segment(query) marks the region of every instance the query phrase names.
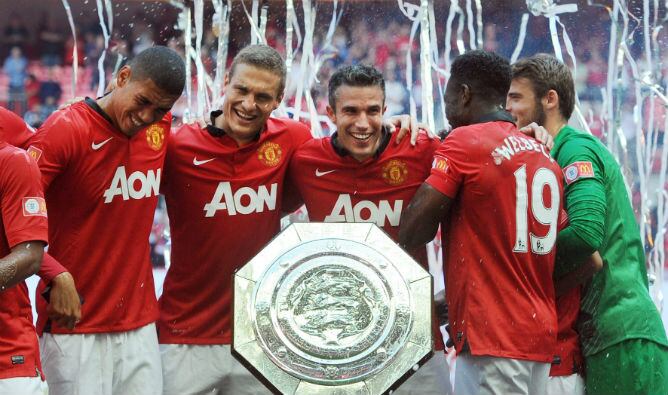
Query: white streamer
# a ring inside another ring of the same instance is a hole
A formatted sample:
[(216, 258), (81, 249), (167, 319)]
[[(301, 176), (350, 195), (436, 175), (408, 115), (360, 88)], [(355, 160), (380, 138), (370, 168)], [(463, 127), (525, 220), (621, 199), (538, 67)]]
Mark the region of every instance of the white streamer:
[(69, 6), (68, 0), (62, 0), (62, 3), (65, 9), (73, 38), (73, 61), (72, 74), (73, 72), (71, 91), (71, 96), (74, 97), (76, 96), (76, 89), (78, 78), (78, 53), (76, 31), (70, 5)]
[[(262, 44), (266, 44), (266, 39), (261, 32), (257, 15), (257, 11), (252, 15), (249, 13), (244, 0), (242, 0), (241, 3), (243, 7), (244, 11), (251, 26), (251, 44), (256, 44), (260, 43)], [(258, 0), (253, 0), (252, 5), (253, 9), (257, 10), (258, 4)]]
[(432, 63), (430, 37), (429, 12), (429, 4), (430, 0), (421, 0), (421, 6), (420, 53), (422, 96), (422, 122), (426, 123), (431, 131), (435, 130), (433, 98), (433, 88), (431, 72), (432, 68)]
[(104, 9), (103, 5), (102, 0), (96, 0), (97, 4), (97, 10), (99, 21), (102, 31), (104, 39), (104, 49), (98, 61), (99, 83), (97, 91), (97, 98), (103, 95), (106, 83), (104, 67), (104, 62), (108, 48), (109, 44), (110, 37), (110, 33), (107, 29), (107, 26), (104, 19)]
[(476, 49), (476, 33), (474, 27), (474, 17), (472, 9), (472, 0), (466, 0), (466, 5), (467, 25), (469, 33), (469, 45), (470, 49)]
[(221, 104), (222, 92), (226, 69), (226, 63), (229, 41), (229, 31), (231, 0), (228, 0), (227, 5), (223, 5), (222, 0), (213, 0), (215, 13), (213, 19), (213, 24), (218, 32), (218, 38), (216, 58), (216, 70), (212, 93), (212, 107), (218, 109)]
[(527, 26), (529, 18), (529, 13), (524, 13), (521, 20), (520, 31), (517, 43), (510, 60), (511, 64), (516, 62), (520, 55), (525, 41)]
[(201, 46), (203, 34), (203, 0), (194, 0), (193, 6), (194, 6), (195, 29), (196, 33), (195, 52), (195, 64), (197, 72), (197, 110), (196, 114), (199, 119), (203, 118), (207, 101), (208, 103), (206, 87), (206, 72), (202, 60), (202, 53)]

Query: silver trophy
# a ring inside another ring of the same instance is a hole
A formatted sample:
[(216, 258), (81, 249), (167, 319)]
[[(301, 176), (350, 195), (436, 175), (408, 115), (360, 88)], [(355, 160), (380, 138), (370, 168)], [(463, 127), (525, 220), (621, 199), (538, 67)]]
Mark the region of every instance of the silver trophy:
[(383, 394), (394, 388), (432, 355), (432, 277), (377, 226), (369, 223), (302, 223), (289, 226), (235, 274), (235, 304), (233, 349), (237, 358), (254, 371), (275, 392), (286, 394)]

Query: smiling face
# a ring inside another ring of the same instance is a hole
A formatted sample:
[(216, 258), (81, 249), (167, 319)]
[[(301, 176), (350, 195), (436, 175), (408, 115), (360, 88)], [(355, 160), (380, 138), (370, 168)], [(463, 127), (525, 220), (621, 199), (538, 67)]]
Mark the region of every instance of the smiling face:
[(506, 110), (511, 113), (519, 129), (535, 121), (539, 125), (545, 125), (546, 117), (541, 98), (536, 97), (532, 83), (528, 78), (520, 77), (512, 80), (506, 99)]
[(279, 106), (281, 98), (279, 92), (281, 81), (280, 76), (268, 70), (242, 63), (236, 66), (232, 75), (226, 77), (225, 97), (223, 104), (223, 114), (220, 127), (241, 146), (253, 141), (263, 129), (272, 111)]
[(162, 119), (171, 108), (180, 95), (169, 95), (159, 88), (151, 79), (135, 80), (131, 79), (131, 70), (129, 66), (125, 66), (117, 73), (116, 86), (110, 95), (110, 106), (105, 109), (117, 128), (126, 135), (131, 137), (144, 128)]
[(376, 85), (359, 87), (355, 86), (342, 85), (336, 89), (335, 108), (327, 107), (327, 111), (330, 118), (337, 127), (338, 141), (350, 154), (354, 158), (359, 161), (365, 160), (374, 155), (380, 143), (382, 131), (383, 114), (385, 110), (383, 93), (382, 88)]

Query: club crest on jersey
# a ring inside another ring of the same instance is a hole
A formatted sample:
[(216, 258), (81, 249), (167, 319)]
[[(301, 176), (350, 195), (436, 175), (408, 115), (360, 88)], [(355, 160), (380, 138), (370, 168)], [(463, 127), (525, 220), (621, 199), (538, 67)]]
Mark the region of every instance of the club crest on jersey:
[(44, 198), (40, 197), (25, 197), (22, 199), (23, 215), (27, 217), (34, 216), (41, 216), (46, 217), (47, 213), (46, 204)]
[(405, 182), (408, 172), (406, 163), (400, 160), (393, 159), (383, 166), (382, 174), (384, 181), (390, 185), (395, 186), (399, 185)]
[(595, 175), (592, 163), (588, 161), (583, 161), (579, 162), (575, 162), (568, 166), (563, 169), (565, 180), (567, 184), (570, 184), (581, 178), (594, 178)]
[(27, 152), (28, 155), (32, 157), (35, 161), (38, 161), (40, 158), (42, 154), (42, 150), (31, 145), (28, 149)]
[(156, 151), (160, 150), (163, 145), (165, 137), (165, 132), (163, 127), (156, 124), (153, 124), (146, 129), (146, 137), (149, 147)]
[(259, 147), (257, 151), (258, 155), (258, 159), (266, 166), (273, 167), (279, 164), (281, 160), (282, 156), (282, 151), (280, 145), (272, 142), (265, 142)]

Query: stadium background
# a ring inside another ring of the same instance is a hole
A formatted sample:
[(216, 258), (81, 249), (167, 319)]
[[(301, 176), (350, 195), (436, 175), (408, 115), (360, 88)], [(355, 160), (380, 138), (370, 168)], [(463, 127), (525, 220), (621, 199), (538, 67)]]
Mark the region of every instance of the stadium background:
[[(388, 114), (412, 113), (438, 131), (447, 127), (441, 99), (451, 59), (465, 49), (478, 48), (493, 50), (509, 58), (543, 52), (561, 55), (575, 73), (580, 112), (570, 122), (575, 126), (588, 129), (608, 146), (622, 164), (646, 248), (653, 298), (661, 308), (666, 290), (664, 276), (666, 240), (664, 236), (668, 215), (665, 177), (668, 159), (665, 143), (668, 72), (668, 2), (655, 0), (553, 1), (414, 0), (358, 1), (314, 0), (274, 1), (251, 0), (129, 1), (101, 0), (0, 0), (0, 61), (0, 104), (13, 110), (36, 128), (61, 104), (74, 97), (99, 95), (114, 71), (135, 54), (153, 44), (167, 45), (191, 58), (188, 88), (173, 110), (177, 124), (205, 114), (207, 109), (220, 102), (220, 80), (236, 51), (250, 43), (264, 41), (287, 57), (290, 70), (284, 102), (277, 115), (290, 115), (310, 124), (316, 136), (332, 132), (325, 115), (328, 79), (334, 69), (345, 64), (366, 63), (375, 65), (386, 77)], [(150, 240), (158, 290), (168, 261), (168, 226), (163, 205), (156, 211), (154, 229)], [(432, 253), (435, 268), (438, 264), (438, 253)]]

